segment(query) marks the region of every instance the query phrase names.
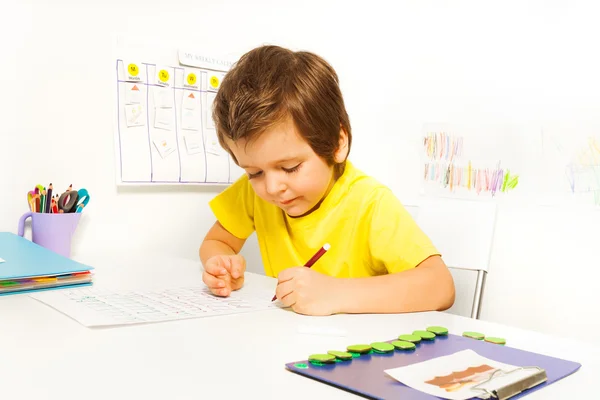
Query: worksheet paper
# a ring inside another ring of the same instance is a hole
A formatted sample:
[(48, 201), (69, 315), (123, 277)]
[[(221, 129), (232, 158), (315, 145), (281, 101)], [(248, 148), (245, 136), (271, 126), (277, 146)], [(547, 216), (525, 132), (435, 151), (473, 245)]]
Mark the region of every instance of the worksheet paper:
[(228, 297), (218, 297), (213, 295), (205, 285), (170, 288), (140, 291), (135, 290), (125, 291), (116, 291), (91, 288), (69, 289), (31, 294), (31, 297), (45, 304), (70, 317), (86, 327), (116, 326), (225, 315), (273, 309), (281, 307), (281, 302), (271, 302), (273, 293), (246, 287), (234, 292)]
[(409, 387), (442, 399), (459, 400), (471, 399), (475, 397), (484, 399), (489, 398), (485, 391), (480, 389), (494, 390), (521, 380), (537, 372), (535, 368), (521, 369), (513, 365), (503, 363), (484, 357), (469, 349), (410, 365), (386, 370), (383, 371), (393, 378)]

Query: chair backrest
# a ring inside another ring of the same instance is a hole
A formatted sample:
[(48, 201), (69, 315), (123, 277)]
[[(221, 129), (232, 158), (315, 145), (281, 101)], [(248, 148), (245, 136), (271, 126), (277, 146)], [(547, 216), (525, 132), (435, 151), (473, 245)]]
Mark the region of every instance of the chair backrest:
[[(479, 201), (449, 198), (422, 198), (418, 205), (405, 206), (422, 230), (429, 236), (433, 243), (440, 252), (446, 264), (450, 269), (467, 271), (455, 271), (453, 274), (457, 291), (461, 296), (456, 298), (455, 303), (447, 312), (466, 316), (470, 307), (470, 318), (479, 318), (484, 289), (485, 276), (489, 268), (494, 236), (497, 208), (495, 202), (483, 200)], [(466, 277), (463, 273), (471, 273), (477, 271), (477, 277), (474, 285), (467, 284)], [(467, 297), (473, 297), (470, 302)], [(464, 296), (468, 293), (473, 295)]]
[[(497, 208), (495, 201), (479, 200), (470, 200), (450, 198), (424, 198), (419, 202), (415, 220), (420, 228), (427, 234), (441, 254), (448, 267), (488, 272), (494, 236)], [(415, 214), (414, 206), (410, 212)]]

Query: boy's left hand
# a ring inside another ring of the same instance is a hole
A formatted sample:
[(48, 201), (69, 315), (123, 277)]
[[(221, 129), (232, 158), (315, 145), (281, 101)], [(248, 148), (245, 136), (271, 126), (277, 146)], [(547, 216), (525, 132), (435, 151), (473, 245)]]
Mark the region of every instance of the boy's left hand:
[(286, 307), (290, 307), (296, 312), (300, 314), (320, 316), (329, 315), (336, 313), (336, 299), (339, 297), (335, 295), (336, 278), (322, 274), (306, 267), (294, 267), (283, 270), (278, 276), (278, 283), (276, 291), (276, 296)]

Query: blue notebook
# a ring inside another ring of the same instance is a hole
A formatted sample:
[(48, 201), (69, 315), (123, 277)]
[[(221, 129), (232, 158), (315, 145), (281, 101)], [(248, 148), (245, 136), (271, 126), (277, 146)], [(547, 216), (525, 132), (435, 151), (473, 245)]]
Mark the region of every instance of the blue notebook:
[(90, 285), (92, 281), (92, 273), (93, 267), (77, 262), (36, 244), (25, 238), (9, 232), (0, 232), (0, 296), (10, 294), (68, 287)]

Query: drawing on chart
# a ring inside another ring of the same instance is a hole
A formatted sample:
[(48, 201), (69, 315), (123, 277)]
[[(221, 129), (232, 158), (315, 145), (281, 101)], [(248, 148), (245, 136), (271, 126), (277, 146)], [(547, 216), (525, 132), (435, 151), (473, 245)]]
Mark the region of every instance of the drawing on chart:
[(571, 193), (591, 193), (593, 196), (594, 205), (600, 205), (600, 144), (596, 138), (590, 137), (585, 145), (581, 146), (576, 152), (572, 160), (565, 166), (565, 176)]
[(519, 182), (519, 176), (509, 169), (503, 167), (501, 159), (494, 159), (494, 165), (491, 165), (492, 155), (484, 162), (474, 160), (465, 153), (465, 137), (440, 131), (428, 131), (423, 138), (423, 148), (425, 156), (423, 175), (424, 181), (437, 186), (449, 192), (455, 192), (459, 190), (494, 196), (498, 193), (505, 193), (515, 189)]
[(557, 192), (568, 194), (571, 200), (576, 199), (595, 206), (600, 206), (600, 136), (589, 130), (585, 131), (569, 130), (564, 129), (560, 132), (548, 129), (545, 133), (544, 159), (547, 189), (551, 194)]

